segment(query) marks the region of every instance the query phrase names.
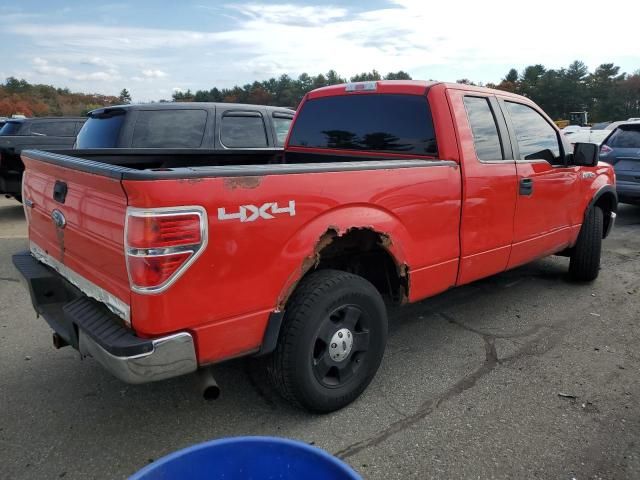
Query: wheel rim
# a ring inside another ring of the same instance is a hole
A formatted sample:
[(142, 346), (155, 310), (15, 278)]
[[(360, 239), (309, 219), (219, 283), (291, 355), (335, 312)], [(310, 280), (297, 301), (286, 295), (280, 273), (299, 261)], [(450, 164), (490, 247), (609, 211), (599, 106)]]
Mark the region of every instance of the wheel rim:
[(358, 305), (344, 305), (334, 310), (322, 320), (314, 339), (312, 357), (312, 370), (317, 380), (324, 386), (330, 388), (336, 388), (342, 386), (354, 377), (366, 362), (366, 358), (369, 347), (370, 335), (369, 328), (370, 322), (368, 317)]

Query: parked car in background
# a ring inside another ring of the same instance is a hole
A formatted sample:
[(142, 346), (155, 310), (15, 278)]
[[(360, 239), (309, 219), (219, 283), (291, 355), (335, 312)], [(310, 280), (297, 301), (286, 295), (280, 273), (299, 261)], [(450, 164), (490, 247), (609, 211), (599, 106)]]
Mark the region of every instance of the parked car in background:
[(28, 149), (35, 149), (46, 150), (73, 147), (76, 135), (87, 118), (81, 117), (58, 117), (14, 118), (7, 119), (5, 124), (0, 130), (0, 193), (20, 200), (21, 193), (21, 182), (24, 166), (20, 158), (21, 151)]
[(210, 150), (283, 148), (295, 111), (287, 108), (257, 105), (222, 103), (181, 103), (177, 102), (106, 107), (89, 112), (87, 122), (78, 135), (75, 148), (80, 149), (162, 149), (169, 148)]
[(619, 201), (625, 203), (640, 204), (640, 122), (628, 122), (624, 123), (616, 122), (618, 125), (603, 142), (600, 151), (601, 160), (613, 165), (616, 175), (616, 185)]
[(0, 117), (0, 129), (5, 125), (8, 120), (8, 118), (6, 117)]
[(583, 127), (578, 130), (574, 132), (570, 133), (564, 133), (566, 139), (572, 146), (577, 143), (592, 143), (600, 145), (605, 138), (610, 134), (610, 131), (605, 129), (592, 129), (588, 127)]
[[(570, 257), (569, 272), (574, 280), (591, 281), (599, 274), (601, 243), (613, 226), (617, 204), (612, 166), (598, 162), (598, 147), (581, 143), (568, 151), (555, 124), (529, 98), (474, 86), (416, 81), (380, 81), (335, 85), (308, 92), (299, 108), (279, 164), (265, 164), (273, 150), (251, 149), (279, 139), (271, 122), (285, 113), (267, 107), (176, 105), (160, 119), (154, 109), (104, 109), (85, 124), (78, 145), (102, 144), (101, 135), (130, 147), (174, 139), (177, 147), (152, 154), (129, 147), (101, 157), (93, 149), (72, 150), (67, 154), (25, 151), (24, 199), (30, 250), (13, 256), (14, 264), (25, 278), (35, 309), (54, 330), (57, 347), (69, 345), (94, 358), (117, 377), (129, 383), (150, 382), (189, 373), (241, 355), (262, 355), (273, 386), (291, 403), (318, 412), (337, 410), (357, 398), (372, 380), (382, 360), (387, 338), (387, 302), (399, 304), (414, 302), (554, 253)], [(214, 150), (197, 151), (207, 141)]]

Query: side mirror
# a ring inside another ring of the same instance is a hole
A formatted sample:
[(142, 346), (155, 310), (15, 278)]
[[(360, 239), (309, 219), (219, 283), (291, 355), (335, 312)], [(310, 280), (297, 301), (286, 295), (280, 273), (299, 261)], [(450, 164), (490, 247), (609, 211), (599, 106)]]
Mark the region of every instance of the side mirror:
[(599, 145), (592, 143), (581, 143), (579, 142), (574, 144), (573, 160), (573, 164), (577, 166), (582, 166), (591, 167), (596, 166), (599, 160)]

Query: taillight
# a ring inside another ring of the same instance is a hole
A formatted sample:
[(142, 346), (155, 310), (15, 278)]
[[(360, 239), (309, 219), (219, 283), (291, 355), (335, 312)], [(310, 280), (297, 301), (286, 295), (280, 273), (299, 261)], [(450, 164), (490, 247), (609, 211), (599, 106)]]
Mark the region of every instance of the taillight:
[(614, 150), (606, 144), (603, 144), (600, 149), (600, 155), (606, 155)]
[(125, 250), (128, 274), (132, 290), (141, 293), (158, 293), (169, 287), (195, 260), (207, 245), (207, 212), (201, 207), (180, 207), (149, 209), (142, 209), (129, 207), (127, 211), (125, 231)]

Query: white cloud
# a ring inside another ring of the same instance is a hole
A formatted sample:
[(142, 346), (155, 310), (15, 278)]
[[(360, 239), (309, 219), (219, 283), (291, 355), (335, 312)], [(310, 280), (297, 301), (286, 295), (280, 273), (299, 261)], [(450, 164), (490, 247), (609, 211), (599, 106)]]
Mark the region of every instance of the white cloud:
[(78, 80), (87, 80), (108, 81), (117, 80), (120, 76), (114, 71), (106, 72), (108, 71), (95, 71), (97, 72), (75, 74), (74, 78)]
[(157, 69), (145, 69), (141, 72), (143, 76), (149, 78), (159, 78), (166, 77), (167, 73), (161, 70)]
[(73, 71), (65, 66), (61, 66), (53, 64), (48, 60), (40, 57), (36, 57), (31, 61), (34, 65), (34, 71), (42, 75), (45, 75), (50, 78), (57, 77), (61, 77), (65, 79), (73, 79), (83, 81), (88, 80), (101, 81), (103, 82), (116, 80), (120, 77), (118, 72), (115, 68), (110, 68), (105, 71), (83, 72)]
[(331, 6), (303, 6), (291, 4), (286, 4), (268, 5), (257, 3), (250, 3), (248, 4), (235, 4), (229, 5), (229, 7), (254, 21), (264, 21), (272, 24), (296, 26), (318, 26), (347, 17), (349, 11), (344, 8), (340, 8)]
[[(560, 45), (552, 32), (570, 29), (572, 25), (589, 25), (593, 23), (593, 10), (554, 0), (538, 0), (535, 7), (527, 10), (525, 22), (510, 0), (488, 0), (484, 2), (425, 2), (421, 0), (391, 0), (382, 7), (367, 7), (361, 3), (354, 9), (323, 4), (303, 5), (252, 0), (245, 4), (237, 0), (227, 0), (230, 4), (220, 3), (212, 7), (196, 5), (198, 16), (212, 15), (211, 30), (169, 29), (132, 27), (125, 24), (42, 22), (28, 18), (6, 23), (1, 17), (2, 29), (31, 51), (33, 72), (46, 84), (60, 77), (81, 89), (107, 89), (106, 93), (117, 93), (124, 87), (131, 88), (134, 97), (146, 100), (155, 91), (171, 92), (172, 85), (179, 84), (185, 89), (208, 89), (214, 86), (229, 87), (286, 73), (293, 76), (303, 72), (315, 74), (334, 68), (344, 77), (375, 68), (383, 73), (403, 69), (417, 78), (433, 78), (433, 71), (460, 72), (458, 76), (444, 80), (466, 77), (479, 81), (498, 81), (495, 71), (537, 63), (556, 68), (566, 66), (574, 59), (582, 59), (592, 68), (603, 62), (627, 60), (632, 71), (640, 65), (637, 46), (635, 16), (629, 15), (617, 18), (615, 49), (610, 42), (589, 42), (587, 49), (581, 42), (570, 42)], [(109, 4), (107, 9), (117, 10), (125, 4)], [(123, 85), (125, 79), (135, 85)]]
[(113, 63), (101, 57), (95, 56), (90, 56), (92, 57), (87, 57), (82, 60), (81, 63), (91, 65), (106, 67), (113, 67)]
[(60, 66), (51, 65), (48, 61), (44, 59), (39, 57), (35, 57), (32, 61), (35, 66), (34, 70), (38, 73), (45, 75), (66, 76), (70, 76), (71, 72), (68, 68)]

